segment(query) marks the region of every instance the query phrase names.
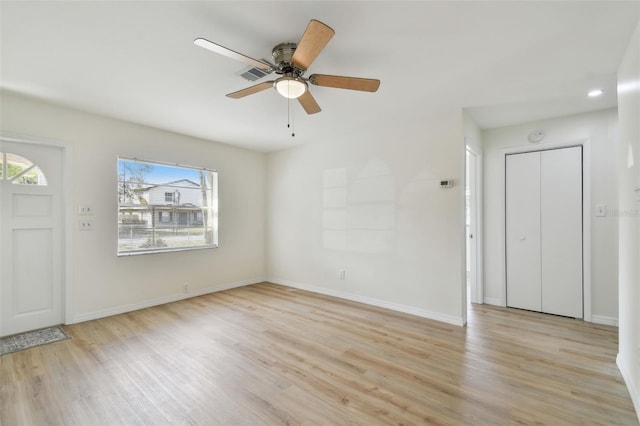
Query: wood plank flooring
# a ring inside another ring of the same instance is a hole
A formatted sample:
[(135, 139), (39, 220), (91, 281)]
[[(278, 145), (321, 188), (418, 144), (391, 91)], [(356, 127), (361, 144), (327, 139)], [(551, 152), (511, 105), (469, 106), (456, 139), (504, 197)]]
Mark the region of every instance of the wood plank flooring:
[(71, 339), (0, 357), (1, 425), (104, 425), (137, 424), (171, 425), (388, 424), (494, 425), (527, 424), (638, 425), (629, 395), (615, 364), (617, 349), (617, 329), (570, 319), (484, 305), (470, 307), (468, 327), (463, 328), (348, 301), (263, 283), (97, 320), (64, 327)]

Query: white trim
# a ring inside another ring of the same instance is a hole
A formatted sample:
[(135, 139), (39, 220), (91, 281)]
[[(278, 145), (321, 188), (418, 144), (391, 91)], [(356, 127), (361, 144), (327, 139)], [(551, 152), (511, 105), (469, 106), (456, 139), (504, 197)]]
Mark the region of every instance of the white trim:
[(616, 358), (616, 363), (626, 385), (629, 393), (637, 415), (640, 423), (640, 389), (637, 388), (634, 382), (630, 371), (628, 371), (622, 360), (619, 352)]
[(73, 151), (72, 144), (62, 141), (47, 138), (43, 138), (3, 131), (0, 131), (0, 139), (10, 142), (33, 144), (60, 148), (62, 150), (63, 164), (62, 176), (63, 218), (63, 230), (62, 230), (64, 250), (63, 255), (63, 281), (63, 320), (65, 324), (69, 324), (73, 316), (74, 260), (74, 236), (73, 232), (74, 228), (73, 223), (74, 219), (73, 198), (73, 191), (74, 187), (73, 176), (74, 172)]
[(143, 301), (136, 303), (106, 309), (98, 311), (81, 314), (74, 316), (72, 323), (78, 323), (130, 312), (155, 306), (161, 305), (186, 299), (226, 290), (264, 282), (264, 277), (219, 284), (199, 289), (185, 293), (173, 294), (153, 299)]
[(598, 324), (611, 326), (618, 327), (618, 318), (605, 316), (597, 315), (592, 315), (591, 318), (591, 322)]
[(506, 291), (505, 258), (506, 253), (505, 240), (505, 185), (506, 181), (504, 164), (506, 155), (511, 154), (579, 146), (583, 146), (583, 321), (592, 322), (591, 248), (591, 157), (590, 138), (537, 146), (529, 145), (500, 149), (498, 153), (501, 163), (500, 181), (501, 195), (500, 224), (499, 233), (501, 286), (501, 298), (506, 305)]
[(460, 275), (461, 279), (460, 284), (460, 309), (462, 326), (467, 324), (467, 314), (469, 301), (467, 295), (468, 295), (467, 286), (468, 281), (467, 270), (467, 239), (468, 237), (466, 227), (466, 153), (466, 142), (463, 137), (463, 147), (461, 159), (461, 166), (462, 172), (459, 195), (461, 203), (460, 204), (460, 216), (461, 220), (460, 227), (460, 243), (462, 250), (462, 255), (460, 258)]
[(583, 319), (586, 321), (593, 321), (592, 316), (591, 258), (591, 217), (592, 213), (591, 200), (591, 147), (590, 140), (588, 139), (582, 143), (583, 149), (583, 275)]
[(74, 272), (75, 268), (74, 247), (74, 225), (75, 221), (74, 196), (74, 164), (73, 150), (71, 145), (68, 143), (64, 149), (63, 158), (64, 167), (63, 172), (63, 199), (65, 215), (64, 221), (65, 259), (65, 264), (64, 307), (64, 323), (68, 324), (73, 317), (74, 311)]
[(474, 242), (476, 247), (475, 288), (471, 287), (471, 299), (472, 303), (484, 303), (483, 266), (484, 261), (483, 254), (483, 217), (482, 213), (483, 209), (483, 154), (474, 150), (470, 146), (466, 145), (465, 153), (468, 150), (475, 158), (475, 175), (473, 178), (475, 181), (475, 217)]
[(485, 304), (497, 306), (506, 307), (506, 304), (504, 300), (503, 299), (488, 297), (484, 297), (484, 299), (483, 299)]
[(287, 280), (275, 278), (268, 278), (267, 281), (273, 283), (325, 295), (357, 302), (365, 304), (384, 308), (442, 322), (458, 326), (464, 326), (463, 318), (429, 311), (409, 306), (386, 301), (384, 300), (362, 296), (350, 293)]

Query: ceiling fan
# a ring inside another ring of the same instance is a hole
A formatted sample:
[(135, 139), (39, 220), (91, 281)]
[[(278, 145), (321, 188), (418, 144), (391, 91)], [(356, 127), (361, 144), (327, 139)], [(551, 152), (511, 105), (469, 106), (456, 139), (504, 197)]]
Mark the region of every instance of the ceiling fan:
[(318, 74), (312, 74), (307, 78), (303, 75), (335, 33), (333, 29), (318, 20), (311, 20), (298, 44), (294, 43), (280, 43), (271, 50), (275, 65), (264, 60), (257, 60), (202, 38), (195, 39), (194, 44), (217, 53), (248, 64), (256, 68), (281, 75), (275, 80), (263, 82), (255, 85), (226, 95), (231, 98), (237, 99), (269, 89), (274, 88), (283, 96), (290, 99), (297, 99), (308, 115), (322, 111), (310, 92), (308, 83), (321, 86), (371, 92), (375, 92), (379, 87), (381, 81), (374, 79)]

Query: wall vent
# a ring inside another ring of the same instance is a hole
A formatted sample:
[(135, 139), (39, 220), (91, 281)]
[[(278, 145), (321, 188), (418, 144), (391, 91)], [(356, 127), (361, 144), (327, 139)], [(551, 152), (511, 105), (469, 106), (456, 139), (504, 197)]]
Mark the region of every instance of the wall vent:
[[(249, 81), (255, 81), (273, 72), (271, 70), (264, 70), (259, 68), (253, 67), (247, 67), (235, 73), (235, 74)], [(264, 58), (262, 61), (267, 62)]]

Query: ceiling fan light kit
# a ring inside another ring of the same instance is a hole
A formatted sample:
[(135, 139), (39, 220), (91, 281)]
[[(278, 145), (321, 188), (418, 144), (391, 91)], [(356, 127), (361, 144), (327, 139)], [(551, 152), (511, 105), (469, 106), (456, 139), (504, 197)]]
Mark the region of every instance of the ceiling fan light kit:
[(280, 43), (273, 48), (272, 56), (276, 64), (272, 64), (265, 60), (257, 60), (202, 38), (195, 39), (193, 44), (230, 58), (243, 62), (261, 70), (282, 75), (278, 79), (264, 82), (249, 87), (226, 95), (231, 98), (237, 99), (272, 88), (285, 98), (296, 99), (308, 114), (313, 114), (322, 111), (310, 92), (308, 83), (320, 86), (370, 92), (376, 92), (381, 81), (373, 79), (329, 75), (315, 74), (305, 79), (304, 74), (335, 33), (330, 27), (317, 20), (311, 20), (301, 38), (298, 44), (292, 43)]
[(275, 80), (274, 85), (279, 94), (286, 98), (291, 99), (296, 99), (303, 95), (308, 89), (308, 86), (306, 82), (300, 78), (284, 76)]

